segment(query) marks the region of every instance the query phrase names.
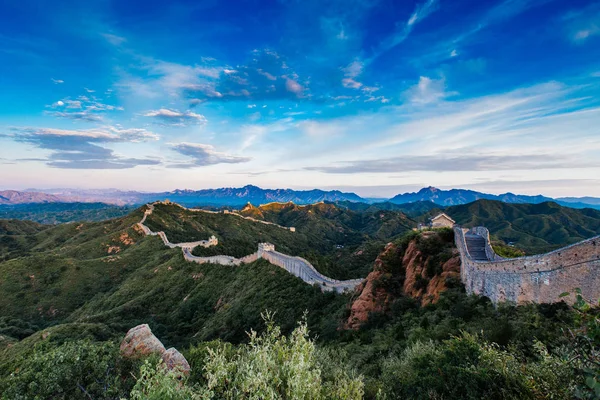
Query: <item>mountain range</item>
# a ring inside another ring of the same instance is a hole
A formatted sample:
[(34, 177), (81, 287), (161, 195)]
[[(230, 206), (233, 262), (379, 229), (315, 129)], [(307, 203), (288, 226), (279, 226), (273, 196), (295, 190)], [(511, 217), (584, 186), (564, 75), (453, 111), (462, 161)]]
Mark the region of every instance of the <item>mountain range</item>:
[(248, 203), (257, 205), (275, 202), (292, 202), (299, 205), (312, 204), (323, 201), (329, 202), (362, 203), (370, 204), (387, 202), (397, 205), (415, 203), (430, 202), (443, 207), (470, 203), (480, 199), (501, 201), (505, 203), (524, 204), (536, 204), (552, 201), (571, 208), (593, 208), (600, 209), (600, 198), (588, 197), (575, 197), (553, 198), (541, 195), (532, 196), (507, 193), (497, 195), (464, 189), (443, 190), (433, 187), (427, 187), (418, 191), (399, 194), (388, 200), (384, 199), (378, 201), (361, 197), (353, 192), (329, 191), (320, 190), (264, 189), (251, 185), (239, 188), (227, 188), (192, 190), (187, 189), (164, 192), (149, 192), (123, 191), (115, 189), (95, 190), (59, 189), (16, 191), (12, 190), (0, 191), (0, 205), (14, 204), (67, 202), (100, 202), (119, 205), (135, 205), (165, 199), (187, 206), (240, 207)]

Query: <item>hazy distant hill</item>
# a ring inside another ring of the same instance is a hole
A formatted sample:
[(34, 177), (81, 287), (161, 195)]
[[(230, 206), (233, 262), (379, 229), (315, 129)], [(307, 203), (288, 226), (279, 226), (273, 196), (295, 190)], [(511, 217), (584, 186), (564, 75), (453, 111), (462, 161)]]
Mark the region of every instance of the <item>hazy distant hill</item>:
[[(264, 189), (250, 184), (240, 188), (223, 188), (198, 190), (182, 189), (166, 192), (148, 192), (126, 191), (114, 189), (50, 189), (44, 190), (32, 189), (25, 191), (8, 191), (0, 192), (0, 204), (13, 204), (63, 202), (98, 202), (117, 205), (139, 205), (150, 202), (167, 199), (186, 206), (234, 207), (239, 208), (248, 203), (256, 205), (274, 202), (286, 203), (290, 201), (300, 205), (312, 204), (324, 201), (338, 203), (347, 208), (358, 210), (365, 210), (372, 206), (371, 210), (380, 209), (392, 210), (396, 209), (414, 216), (431, 208), (431, 203), (441, 206), (465, 204), (481, 199), (495, 200), (515, 204), (536, 204), (548, 201), (554, 201), (564, 206), (575, 208), (593, 208), (600, 209), (600, 198), (587, 197), (577, 198), (569, 197), (554, 199), (542, 195), (532, 196), (507, 193), (497, 195), (462, 189), (443, 190), (433, 187), (424, 188), (416, 192), (399, 194), (387, 201), (363, 198), (352, 192), (330, 191), (318, 190)], [(420, 203), (408, 208), (393, 205)], [(364, 205), (352, 205), (352, 203), (364, 203)]]
[(119, 206), (102, 203), (73, 203), (55, 202), (53, 203), (34, 203), (7, 205), (0, 205), (0, 219), (12, 219), (27, 220), (45, 224), (53, 224), (80, 221), (100, 221), (123, 216), (132, 211), (132, 206)]
[(30, 192), (10, 190), (0, 191), (0, 204), (13, 204), (36, 203), (45, 203), (60, 202), (65, 200), (54, 195), (38, 192)]
[(241, 188), (230, 188), (206, 189), (197, 191), (189, 190), (178, 190), (161, 194), (170, 200), (182, 204), (231, 205), (229, 206), (243, 205), (247, 203), (256, 204), (264, 204), (274, 202), (293, 202), (297, 204), (312, 204), (323, 201), (363, 201), (363, 199), (354, 193), (345, 193), (337, 190), (331, 191), (325, 191), (316, 189), (299, 191), (290, 189), (263, 189), (252, 185), (248, 185)]
[(226, 188), (195, 190), (176, 190), (168, 192), (159, 192), (149, 193), (130, 191), (122, 191), (114, 189), (98, 190), (52, 189), (47, 191), (61, 198), (81, 202), (101, 202), (120, 205), (131, 204), (143, 204), (149, 202), (168, 199), (174, 202), (187, 206), (243, 206), (249, 202), (253, 204), (263, 204), (273, 202), (287, 202), (291, 201), (297, 204), (311, 204), (323, 201), (365, 201), (355, 193), (345, 193), (340, 191), (306, 190), (301, 191), (289, 189), (263, 189), (252, 185), (248, 185), (240, 188)]
[(540, 195), (536, 196), (518, 195), (508, 193), (497, 195), (483, 193), (471, 190), (461, 189), (442, 190), (434, 187), (426, 187), (417, 192), (399, 194), (389, 200), (390, 202), (400, 204), (410, 203), (422, 201), (427, 201), (446, 206), (470, 203), (480, 199), (496, 200), (508, 203), (531, 203), (535, 204), (554, 200), (551, 198)]

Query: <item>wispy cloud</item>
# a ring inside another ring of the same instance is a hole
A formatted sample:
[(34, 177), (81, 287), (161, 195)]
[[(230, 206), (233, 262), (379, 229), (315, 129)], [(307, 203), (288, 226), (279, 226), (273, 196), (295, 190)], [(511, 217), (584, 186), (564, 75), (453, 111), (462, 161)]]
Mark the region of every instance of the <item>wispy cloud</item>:
[(172, 145), (172, 149), (177, 152), (192, 159), (190, 162), (171, 164), (166, 167), (171, 168), (190, 168), (206, 166), (218, 164), (234, 164), (247, 162), (251, 160), (251, 158), (247, 157), (238, 156), (216, 151), (212, 145), (195, 143), (187, 143), (177, 143)]
[(176, 110), (161, 108), (161, 109), (149, 111), (142, 115), (147, 117), (151, 117), (159, 121), (159, 124), (164, 125), (180, 127), (191, 125), (204, 125), (207, 121), (203, 115), (195, 113), (189, 110), (184, 112)]
[(285, 59), (276, 52), (269, 49), (253, 50), (248, 62), (233, 68), (227, 65), (219, 65), (216, 60), (206, 61), (204, 65), (189, 65), (170, 63), (146, 57), (140, 57), (141, 63), (139, 67), (142, 71), (149, 71), (149, 77), (144, 79), (124, 73), (124, 78), (117, 86), (126, 91), (145, 97), (159, 97), (164, 94), (180, 99), (187, 99), (190, 105), (195, 105), (205, 102), (247, 100), (306, 99), (310, 97), (309, 92), (308, 81), (303, 79), (287, 64)]
[(360, 173), (392, 173), (400, 171), (434, 171), (438, 172), (457, 171), (521, 170), (542, 169), (579, 168), (600, 167), (600, 161), (594, 160), (579, 160), (576, 155), (558, 157), (555, 155), (541, 154), (503, 155), (484, 154), (472, 155), (468, 154), (460, 155), (440, 155), (419, 156), (403, 155), (404, 156), (383, 159), (363, 160), (342, 163), (338, 165), (315, 167), (307, 167), (306, 169), (320, 172), (349, 174)]
[(405, 91), (404, 96), (407, 100), (415, 104), (419, 104), (421, 105), (433, 103), (439, 101), (456, 94), (455, 92), (447, 92), (445, 80), (444, 78), (438, 79), (432, 79), (428, 77), (421, 76), (418, 83)]
[(155, 165), (160, 164), (159, 160), (147, 158), (142, 159), (136, 158), (128, 158), (117, 155), (113, 150), (102, 146), (102, 144), (115, 143), (134, 143), (157, 140), (159, 135), (144, 129), (127, 129), (109, 126), (105, 127), (87, 130), (68, 130), (48, 128), (12, 128), (10, 133), (1, 136), (20, 142), (30, 144), (38, 148), (52, 151), (45, 161), (49, 167), (72, 169), (119, 169), (130, 168), (140, 165)]
[(592, 3), (586, 8), (579, 10), (570, 12), (563, 17), (569, 39), (578, 44), (582, 44), (592, 37), (600, 34), (600, 3)]
[(373, 61), (383, 54), (397, 46), (406, 40), (417, 24), (438, 9), (439, 5), (439, 0), (426, 0), (425, 2), (418, 4), (406, 23), (399, 25), (397, 29), (380, 43), (372, 56), (367, 61), (368, 64)]
[(51, 78), (52, 82), (55, 84), (60, 84), (64, 83), (64, 80)]
[(46, 107), (56, 110), (54, 111), (46, 111), (45, 114), (59, 118), (63, 118), (91, 122), (103, 121), (103, 113), (107, 111), (123, 111), (123, 107), (103, 103), (94, 96), (91, 97), (85, 96), (80, 96), (75, 100), (68, 98), (60, 100)]
[(347, 88), (358, 89), (363, 86), (361, 82), (357, 81), (357, 77), (361, 75), (363, 71), (364, 65), (361, 61), (355, 60), (346, 67), (342, 69), (344, 73), (344, 77), (342, 81), (343, 86)]
[(127, 41), (125, 37), (120, 36), (110, 33), (102, 33), (101, 35), (106, 41), (112, 45), (117, 47), (122, 45)]

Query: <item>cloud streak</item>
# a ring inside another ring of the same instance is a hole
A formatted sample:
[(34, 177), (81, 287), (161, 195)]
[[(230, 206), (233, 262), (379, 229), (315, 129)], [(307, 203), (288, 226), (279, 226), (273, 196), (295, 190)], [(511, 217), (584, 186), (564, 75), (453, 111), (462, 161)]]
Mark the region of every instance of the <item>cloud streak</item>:
[(191, 168), (221, 164), (235, 164), (248, 162), (252, 158), (246, 157), (238, 156), (216, 151), (212, 145), (195, 143), (187, 143), (182, 143), (173, 144), (172, 149), (178, 153), (193, 159), (189, 162), (171, 164), (166, 167), (171, 168)]
[(345, 174), (366, 173), (385, 173), (427, 171), (441, 172), (476, 171), (519, 170), (544, 169), (579, 168), (600, 167), (600, 162), (592, 160), (580, 160), (576, 156), (566, 157), (558, 157), (554, 155), (535, 154), (513, 155), (497, 155), (489, 154), (471, 155), (467, 151), (465, 154), (449, 156), (444, 154), (424, 156), (413, 156), (407, 155), (392, 158), (346, 162), (330, 166), (306, 167), (307, 170), (329, 173)]
[(48, 128), (13, 128), (10, 133), (3, 136), (19, 142), (30, 144), (38, 148), (52, 151), (46, 160), (46, 165), (57, 168), (72, 169), (121, 169), (132, 168), (139, 165), (155, 165), (160, 164), (160, 160), (145, 158), (128, 158), (119, 156), (111, 149), (102, 146), (102, 144), (119, 143), (135, 143), (158, 140), (158, 135), (144, 129), (124, 129), (110, 126), (108, 127), (85, 130), (68, 130)]
[(149, 111), (143, 114), (146, 117), (150, 117), (158, 121), (160, 125), (168, 126), (183, 127), (191, 125), (203, 125), (207, 123), (207, 119), (203, 115), (188, 111), (183, 112), (176, 110), (161, 108), (161, 109)]

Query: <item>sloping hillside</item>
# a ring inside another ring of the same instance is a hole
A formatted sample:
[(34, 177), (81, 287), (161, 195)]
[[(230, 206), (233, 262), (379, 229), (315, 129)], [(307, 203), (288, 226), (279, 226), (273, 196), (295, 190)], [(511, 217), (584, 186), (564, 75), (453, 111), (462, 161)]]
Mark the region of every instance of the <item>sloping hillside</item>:
[(331, 204), (320, 203), (307, 206), (298, 206), (292, 203), (273, 203), (259, 207), (247, 206), (240, 212), (244, 215), (274, 223), (287, 227), (296, 227), (295, 232), (272, 225), (263, 224), (231, 214), (197, 212), (187, 211), (176, 205), (156, 205), (154, 213), (147, 219), (147, 226), (154, 231), (164, 231), (172, 242), (207, 239), (211, 235), (215, 235), (219, 240), (219, 246), (212, 248), (196, 248), (193, 254), (205, 256), (219, 254), (224, 254), (240, 257), (256, 251), (259, 242), (270, 242), (286, 254), (303, 257), (313, 264), (322, 274), (337, 279), (363, 278), (370, 270), (373, 262), (388, 241), (403, 234), (411, 229), (416, 224), (402, 213), (385, 211), (369, 213), (359, 213), (339, 208)]
[(140, 209), (128, 216), (99, 223), (68, 224), (49, 227), (32, 224), (33, 230), (18, 227), (21, 223), (4, 223), (14, 235), (0, 235), (0, 243), (10, 238), (27, 244), (16, 249), (6, 244), (5, 260), (0, 263), (0, 335), (19, 340), (35, 331), (52, 325), (68, 323), (101, 326), (110, 335), (119, 336), (138, 323), (147, 322), (170, 344), (180, 344), (196, 340), (222, 338), (233, 341), (243, 340), (246, 336), (245, 331), (252, 327), (260, 329), (263, 324), (259, 314), (266, 309), (277, 312), (277, 320), (286, 331), (292, 329), (305, 310), (312, 309), (309, 322), (314, 331), (323, 334), (335, 331), (347, 298), (333, 293), (322, 293), (319, 288), (310, 286), (287, 272), (262, 260), (242, 267), (228, 267), (186, 262), (180, 250), (166, 248), (158, 237), (145, 237), (134, 225), (143, 216)]
[(34, 221), (44, 224), (53, 224), (80, 221), (99, 221), (124, 216), (135, 209), (132, 207), (122, 206), (117, 206), (101, 203), (62, 203), (56, 202), (55, 203), (4, 205), (0, 205), (0, 219), (14, 219)]

